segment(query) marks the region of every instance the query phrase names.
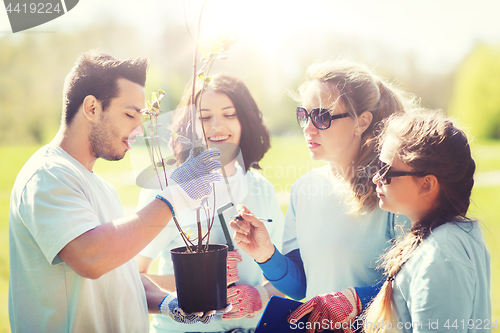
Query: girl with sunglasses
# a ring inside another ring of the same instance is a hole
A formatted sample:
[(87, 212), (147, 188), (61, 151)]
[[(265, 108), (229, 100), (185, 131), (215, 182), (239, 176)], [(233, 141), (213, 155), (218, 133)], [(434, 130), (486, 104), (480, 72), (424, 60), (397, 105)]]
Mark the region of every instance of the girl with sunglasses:
[[(312, 311), (309, 321), (314, 322), (320, 317), (337, 321), (355, 317), (379, 289), (368, 288), (382, 279), (382, 272), (376, 269), (376, 259), (388, 248), (395, 236), (395, 224), (409, 224), (405, 218), (399, 218), (378, 208), (375, 187), (370, 179), (378, 169), (377, 163), (378, 157), (373, 140), (375, 127), (382, 120), (394, 113), (402, 112), (412, 104), (413, 100), (404, 96), (402, 92), (392, 87), (363, 66), (347, 62), (338, 61), (314, 64), (308, 68), (305, 82), (299, 89), (299, 95), (302, 106), (297, 108), (297, 120), (303, 131), (312, 159), (329, 162), (326, 166), (311, 171), (304, 175), (292, 186), (291, 199), (285, 219), (283, 254), (274, 247), (263, 226), (245, 206), (238, 211), (244, 220), (231, 222), (232, 228), (236, 230), (235, 241), (260, 264), (266, 278), (280, 291), (295, 299), (309, 299), (300, 309), (299, 317)], [(325, 294), (337, 290), (344, 290), (341, 297), (331, 297)], [(347, 288), (352, 285), (369, 287), (356, 289)], [(340, 319), (337, 315), (339, 311), (343, 314)]]
[[(247, 205), (259, 215), (272, 219), (272, 223), (266, 223), (267, 230), (274, 242), (281, 243), (284, 225), (284, 218), (274, 188), (270, 182), (253, 169), (260, 169), (259, 162), (270, 147), (270, 139), (269, 132), (263, 121), (263, 115), (242, 79), (229, 74), (221, 73), (214, 76), (203, 90), (203, 81), (199, 80), (195, 92), (197, 107), (200, 112), (200, 120), (203, 124), (209, 147), (218, 147), (221, 151), (220, 160), (223, 166), (223, 180), (214, 184), (215, 188), (208, 200), (209, 204), (216, 210), (228, 203)], [(242, 251), (238, 252), (236, 244), (236, 251), (228, 252), (228, 303), (232, 303), (232, 310), (222, 316), (215, 316), (209, 324), (185, 324), (177, 323), (166, 316), (154, 315), (151, 325), (151, 332), (239, 332), (244, 333), (253, 332), (266, 305), (270, 295), (278, 292), (269, 284), (265, 286), (261, 270), (251, 257)], [(170, 290), (176, 290), (170, 249), (185, 246), (173, 221), (136, 257), (141, 273), (154, 273), (146, 275), (161, 287)], [(179, 104), (178, 111), (171, 127), (172, 132), (189, 138), (192, 84), (188, 84)], [(216, 213), (210, 235), (210, 244), (226, 243), (225, 231)], [(195, 211), (186, 210), (178, 214), (178, 220), (184, 230), (197, 230)], [(172, 148), (178, 161), (183, 162), (188, 156), (190, 149), (179, 140), (172, 142)], [(142, 189), (139, 199), (139, 207), (153, 199), (158, 191)], [(151, 269), (151, 264), (156, 257), (161, 257), (157, 275)], [(201, 122), (197, 126), (201, 133)], [(206, 225), (206, 221), (202, 218), (202, 225)]]
[(465, 134), (443, 115), (420, 112), (391, 117), (380, 136), (379, 144), (381, 148), (380, 161), (383, 166), (373, 178), (375, 184), (380, 207), (385, 210), (406, 215), (411, 221), (411, 230), (382, 258), (387, 280), (367, 311), (365, 325), (366, 332), (384, 332), (391, 329), (407, 332), (430, 332), (443, 331), (464, 332), (489, 331), (497, 324), (491, 322), (490, 284), (490, 256), (484, 244), (479, 224), (466, 217), (474, 180), (475, 165)]

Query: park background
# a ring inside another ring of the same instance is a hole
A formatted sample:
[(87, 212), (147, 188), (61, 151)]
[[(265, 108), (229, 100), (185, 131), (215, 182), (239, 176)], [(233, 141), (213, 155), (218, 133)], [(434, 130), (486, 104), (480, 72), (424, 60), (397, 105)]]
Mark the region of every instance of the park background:
[[(417, 96), (424, 107), (439, 109), (456, 118), (469, 134), (478, 167), (470, 215), (481, 220), (484, 236), (491, 254), (493, 320), (500, 319), (500, 225), (500, 23), (498, 16), (500, 4), (495, 0), (462, 1), (453, 0), (431, 1), (362, 0), (346, 1), (270, 1), (208, 0), (202, 20), (201, 46), (209, 47), (219, 32), (230, 30), (239, 36), (239, 41), (226, 52), (227, 59), (217, 61), (211, 72), (226, 71), (240, 76), (247, 84), (261, 109), (272, 132), (272, 146), (262, 162), (263, 172), (276, 187), (283, 210), (287, 205), (287, 190), (298, 177), (318, 164), (310, 159), (294, 114), (295, 103), (290, 97), (304, 78), (305, 69), (313, 62), (344, 58), (363, 62), (377, 73)], [(187, 30), (194, 36), (203, 0), (176, 1), (172, 0), (81, 0), (74, 9), (51, 22), (16, 34), (11, 33), (6, 11), (0, 10), (0, 332), (9, 332), (8, 315), (8, 216), (10, 192), (18, 172), (32, 153), (51, 140), (58, 129), (61, 111), (63, 81), (79, 54), (91, 48), (122, 58), (146, 56), (151, 60), (145, 89), (148, 94), (161, 88), (167, 92), (161, 108), (166, 111), (174, 109), (185, 86), (191, 77), (193, 42)], [(140, 188), (135, 185), (130, 159), (129, 154), (124, 160), (117, 162), (98, 161), (94, 170), (118, 189), (126, 212), (133, 211)]]

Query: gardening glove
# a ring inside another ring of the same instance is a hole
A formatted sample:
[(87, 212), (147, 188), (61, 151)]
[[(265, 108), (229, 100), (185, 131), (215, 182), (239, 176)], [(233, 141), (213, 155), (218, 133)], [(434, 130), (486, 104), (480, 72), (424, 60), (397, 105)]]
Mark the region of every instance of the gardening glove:
[(184, 163), (174, 170), (169, 179), (169, 186), (157, 196), (168, 204), (172, 211), (173, 216), (176, 216), (174, 211), (179, 211), (187, 207), (192, 210), (199, 208), (203, 199), (209, 196), (212, 191), (212, 183), (216, 182), (221, 180), (221, 175), (216, 170), (220, 169), (221, 163), (214, 159), (220, 156), (220, 150), (217, 148), (212, 148), (202, 152), (197, 156), (193, 158), (193, 150), (191, 150), (189, 156)]
[(238, 285), (228, 288), (227, 295), (227, 301), (233, 305), (232, 310), (222, 316), (222, 320), (242, 319), (240, 318), (246, 317), (251, 318), (267, 304), (269, 297), (267, 292), (263, 286), (255, 286), (245, 285)]
[[(331, 330), (341, 327), (346, 333), (355, 333), (355, 330), (351, 328), (351, 322), (362, 312), (362, 304), (354, 288), (348, 287), (345, 291), (328, 294), (315, 296), (315, 297), (301, 305), (288, 316), (288, 322), (293, 324), (302, 318), (305, 314), (312, 313), (307, 321), (311, 323), (310, 327), (314, 327), (315, 322), (321, 323), (326, 319), (332, 325)], [(314, 333), (314, 329), (308, 329), (306, 333)], [(335, 327), (335, 322), (340, 324)]]
[(228, 252), (227, 261), (227, 284), (228, 286), (239, 281), (238, 269), (237, 268), (238, 263), (242, 261), (242, 257), (239, 253), (237, 249), (236, 250)]
[(162, 301), (159, 306), (160, 313), (171, 318), (177, 322), (187, 324), (191, 324), (199, 322), (206, 324), (208, 324), (215, 315), (219, 315), (224, 314), (233, 309), (230, 303), (226, 308), (219, 310), (214, 310), (206, 312), (196, 312), (187, 314), (181, 309), (178, 306), (177, 295), (175, 291), (174, 293), (168, 294)]

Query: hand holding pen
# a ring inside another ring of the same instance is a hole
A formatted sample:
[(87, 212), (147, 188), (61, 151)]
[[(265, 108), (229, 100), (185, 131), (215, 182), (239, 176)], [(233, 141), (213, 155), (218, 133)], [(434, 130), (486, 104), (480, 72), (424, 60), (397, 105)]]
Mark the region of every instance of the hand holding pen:
[(236, 231), (233, 238), (240, 248), (254, 258), (258, 263), (262, 263), (270, 259), (273, 254), (274, 254), (275, 248), (270, 239), (269, 233), (263, 221), (268, 222), (272, 219), (260, 219), (254, 216), (254, 214), (243, 205), (238, 205), (237, 208), (238, 212), (238, 216), (233, 219), (230, 223), (231, 228)]
[[(260, 221), (265, 222), (273, 222), (273, 220), (272, 219), (258, 218), (256, 218)], [(237, 216), (232, 216), (231, 218), (235, 220), (245, 220), (239, 215)]]

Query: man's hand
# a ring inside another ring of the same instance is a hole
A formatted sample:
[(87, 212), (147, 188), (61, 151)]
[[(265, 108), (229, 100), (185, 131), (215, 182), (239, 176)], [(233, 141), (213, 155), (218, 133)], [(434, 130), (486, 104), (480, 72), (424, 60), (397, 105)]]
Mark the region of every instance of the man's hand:
[(206, 324), (208, 324), (215, 315), (219, 315), (224, 314), (231, 310), (232, 306), (229, 304), (226, 308), (219, 310), (214, 310), (206, 312), (197, 312), (186, 314), (183, 310), (178, 307), (178, 302), (176, 293), (175, 292), (166, 296), (163, 300), (159, 305), (160, 313), (173, 319), (177, 322), (187, 324), (191, 324), (199, 322)]
[[(216, 171), (221, 168), (221, 163), (214, 159), (220, 157), (220, 150), (217, 148), (212, 148), (202, 152), (197, 156), (193, 158), (193, 150), (191, 150), (188, 158), (182, 165), (175, 169), (169, 179), (169, 186), (158, 195), (172, 205), (171, 210), (179, 211), (186, 207), (192, 210), (199, 208), (203, 199), (209, 196), (212, 191), (212, 183), (216, 182), (221, 180), (221, 175)], [(171, 212), (175, 215), (174, 211)]]

